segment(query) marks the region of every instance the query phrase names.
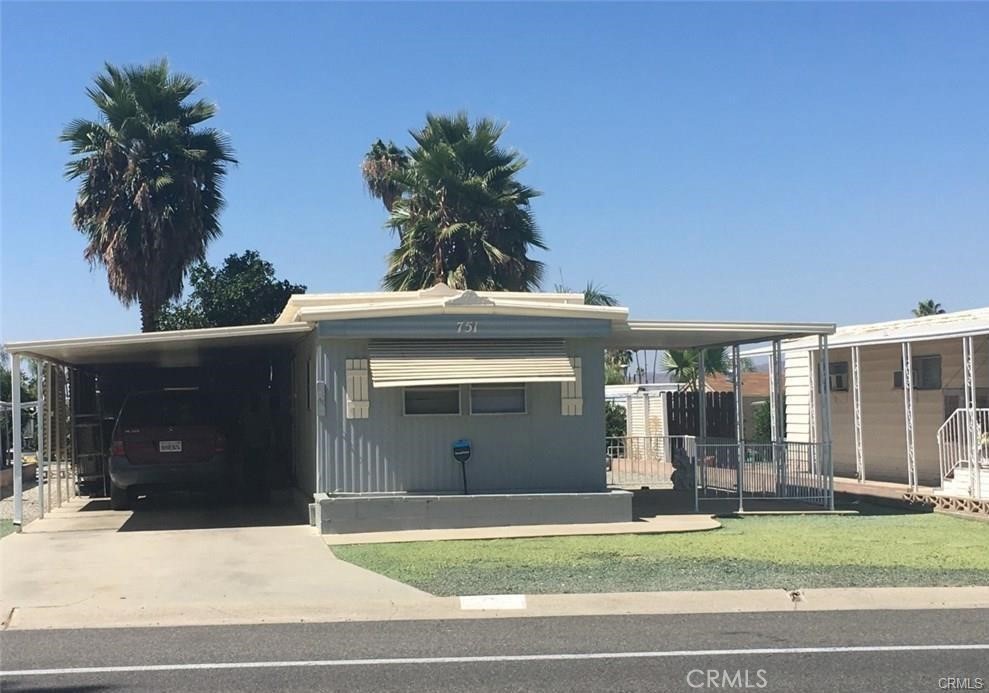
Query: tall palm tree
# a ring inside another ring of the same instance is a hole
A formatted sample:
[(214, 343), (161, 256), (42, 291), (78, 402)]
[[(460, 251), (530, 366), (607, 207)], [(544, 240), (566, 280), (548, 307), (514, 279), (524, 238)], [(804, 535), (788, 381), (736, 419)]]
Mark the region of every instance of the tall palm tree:
[[(695, 349), (685, 350), (668, 350), (665, 359), (666, 370), (673, 380), (681, 384), (682, 389), (693, 391), (697, 390), (699, 385), (699, 350)], [(726, 349), (721, 347), (704, 348), (705, 374), (725, 373), (729, 371), (728, 355)]]
[[(528, 291), (538, 287), (543, 271), (543, 264), (528, 257), (529, 248), (546, 249), (531, 213), (530, 203), (539, 193), (515, 179), (527, 162), (516, 152), (498, 146), (505, 126), (484, 118), (471, 124), (464, 112), (453, 116), (428, 115), (425, 127), (411, 133), (416, 145), (407, 150), (408, 163), (400, 166), (393, 157), (384, 181), (371, 190), (394, 190), (387, 227), (398, 233), (399, 247), (391, 253), (383, 285), (390, 290), (418, 290), (443, 282), (457, 289)], [(388, 153), (388, 144), (377, 151)]]
[(372, 197), (381, 200), (386, 210), (390, 213), (396, 200), (402, 192), (398, 184), (393, 177), (397, 172), (402, 171), (408, 166), (409, 162), (408, 156), (392, 142), (384, 143), (380, 138), (372, 146), (363, 159), (361, 169), (366, 188)]
[(941, 304), (936, 302), (932, 299), (918, 302), (918, 306), (911, 311), (915, 317), (920, 317), (939, 314), (944, 314), (946, 311), (942, 308)]
[(75, 119), (66, 126), (59, 139), (70, 144), (72, 159), (66, 164), (66, 178), (80, 181), (72, 218), (74, 226), (88, 238), (84, 256), (91, 264), (105, 266), (110, 289), (127, 307), (136, 301), (140, 307), (143, 332), (155, 331), (157, 311), (168, 301), (180, 296), (188, 267), (205, 257), (206, 246), (221, 234), (219, 215), (224, 205), (222, 184), (228, 165), (236, 162), (227, 136), (212, 128), (195, 128), (216, 114), (215, 104), (202, 99), (187, 101), (202, 83), (188, 75), (169, 71), (167, 61), (161, 60), (142, 66), (117, 67), (108, 63), (86, 92), (99, 111), (98, 120)]

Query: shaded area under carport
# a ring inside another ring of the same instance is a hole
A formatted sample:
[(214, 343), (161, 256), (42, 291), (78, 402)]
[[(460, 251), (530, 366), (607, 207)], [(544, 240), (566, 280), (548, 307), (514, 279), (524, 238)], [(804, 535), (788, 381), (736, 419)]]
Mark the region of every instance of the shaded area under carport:
[(112, 528), (118, 521), (117, 532), (133, 532), (190, 529), (212, 529), (250, 527), (269, 527), (295, 525), (308, 525), (308, 516), (284, 494), (277, 495), (266, 503), (217, 502), (210, 497), (202, 494), (177, 492), (154, 495), (138, 500), (130, 511), (112, 511), (108, 498), (81, 499), (85, 502), (77, 510), (81, 518), (109, 518), (106, 528)]
[[(76, 490), (95, 497), (107, 496), (109, 489), (108, 467), (115, 422), (128, 396), (138, 392), (193, 389), (208, 394), (210, 426), (215, 424), (225, 437), (224, 470), (220, 484), (214, 486), (214, 499), (197, 496), (183, 501), (168, 495), (155, 496), (161, 489), (136, 487), (133, 496), (137, 511), (124, 530), (252, 526), (259, 524), (285, 524), (297, 521), (299, 511), (262, 505), (246, 507), (249, 499), (296, 501), (292, 490), (300, 485), (296, 477), (294, 348), (312, 331), (309, 325), (260, 325), (14, 344), (8, 345), (15, 357), (35, 359), (42, 368), (47, 387), (41, 387), (42, 411), (38, 423), (46, 442), (43, 456), (49, 477), (61, 481), (43, 484), (39, 491), (39, 504), (48, 511), (71, 498)], [(21, 524), (22, 514), (15, 503), (14, 524)]]

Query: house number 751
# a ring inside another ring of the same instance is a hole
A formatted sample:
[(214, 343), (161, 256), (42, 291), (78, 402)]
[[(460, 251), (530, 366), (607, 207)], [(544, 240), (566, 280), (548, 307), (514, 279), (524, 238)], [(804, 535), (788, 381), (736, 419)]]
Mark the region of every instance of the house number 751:
[(459, 321), (457, 324), (457, 332), (465, 334), (476, 333), (478, 330), (478, 325), (477, 321)]

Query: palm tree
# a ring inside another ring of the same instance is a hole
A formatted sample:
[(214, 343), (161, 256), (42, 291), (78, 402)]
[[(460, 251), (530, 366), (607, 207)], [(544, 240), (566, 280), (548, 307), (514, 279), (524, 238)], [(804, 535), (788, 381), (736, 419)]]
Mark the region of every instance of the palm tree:
[[(632, 359), (632, 354), (629, 350), (613, 349), (605, 349), (605, 378), (608, 385), (625, 383), (627, 376), (627, 371)], [(607, 292), (605, 287), (590, 281), (586, 284), (583, 294), (585, 305), (610, 307), (619, 305), (617, 297)], [(556, 292), (569, 293), (570, 289), (561, 283), (555, 286)]]
[[(527, 165), (523, 156), (497, 145), (505, 126), (484, 118), (471, 124), (464, 112), (453, 116), (428, 115), (425, 127), (411, 133), (416, 145), (406, 150), (407, 163), (402, 163), (386, 145), (368, 153), (376, 163), (367, 167), (375, 174), (364, 176), (370, 190), (381, 192), (382, 201), (391, 200), (390, 216), (385, 225), (398, 233), (399, 247), (389, 255), (389, 265), (382, 284), (389, 290), (419, 290), (442, 282), (459, 289), (529, 291), (539, 286), (544, 266), (526, 255), (531, 247), (546, 249), (532, 216), (530, 202), (540, 193), (518, 182), (516, 175)], [(377, 163), (386, 159), (388, 166)]]
[(918, 302), (917, 307), (912, 310), (914, 317), (920, 317), (932, 315), (943, 314), (947, 311), (942, 308), (941, 304), (936, 302), (932, 299)]
[(616, 296), (609, 294), (603, 285), (598, 285), (589, 280), (583, 292), (585, 305), (614, 307), (618, 305), (618, 300)]
[[(606, 286), (596, 284), (592, 281), (588, 281), (583, 292), (584, 305), (613, 307), (618, 305), (618, 298), (607, 292)], [(574, 293), (572, 289), (562, 280), (562, 272), (561, 275), (561, 282), (554, 285), (554, 291), (558, 293)]]
[[(685, 350), (668, 350), (665, 359), (665, 369), (674, 381), (681, 384), (682, 389), (693, 391), (697, 390), (699, 385), (699, 350), (695, 349)], [(727, 352), (723, 347), (704, 348), (705, 374), (725, 373), (729, 371)]]
[(72, 223), (88, 240), (83, 256), (93, 265), (105, 266), (110, 289), (127, 307), (136, 301), (140, 307), (143, 332), (155, 331), (157, 311), (168, 301), (181, 295), (185, 274), (192, 264), (204, 258), (207, 245), (221, 234), (219, 214), (225, 204), (221, 188), (228, 164), (236, 162), (227, 136), (212, 128), (195, 128), (215, 114), (216, 106), (205, 100), (186, 101), (202, 83), (188, 75), (171, 72), (165, 59), (145, 65), (120, 68), (107, 63), (86, 93), (100, 111), (98, 120), (75, 119), (66, 126), (59, 139), (70, 144), (73, 158), (66, 166), (66, 178), (80, 180)]
[(384, 143), (380, 138), (372, 146), (362, 161), (361, 168), (366, 187), (371, 196), (382, 201), (386, 210), (390, 213), (396, 200), (401, 193), (401, 189), (393, 178), (394, 174), (405, 169), (409, 163), (407, 155), (392, 142)]

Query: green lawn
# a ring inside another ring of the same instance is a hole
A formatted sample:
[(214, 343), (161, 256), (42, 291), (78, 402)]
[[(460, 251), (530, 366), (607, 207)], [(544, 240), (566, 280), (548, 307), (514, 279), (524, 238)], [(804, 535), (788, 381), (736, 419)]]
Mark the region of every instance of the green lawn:
[(0, 537), (2, 537), (13, 532), (14, 528), (12, 520), (0, 519)]
[(705, 532), (664, 535), (634, 535), (430, 542), (343, 546), (332, 549), (341, 558), (437, 595), (685, 590), (875, 586), (936, 586), (989, 585), (989, 523), (934, 514), (888, 514), (868, 516), (787, 516), (722, 519), (723, 528)]

